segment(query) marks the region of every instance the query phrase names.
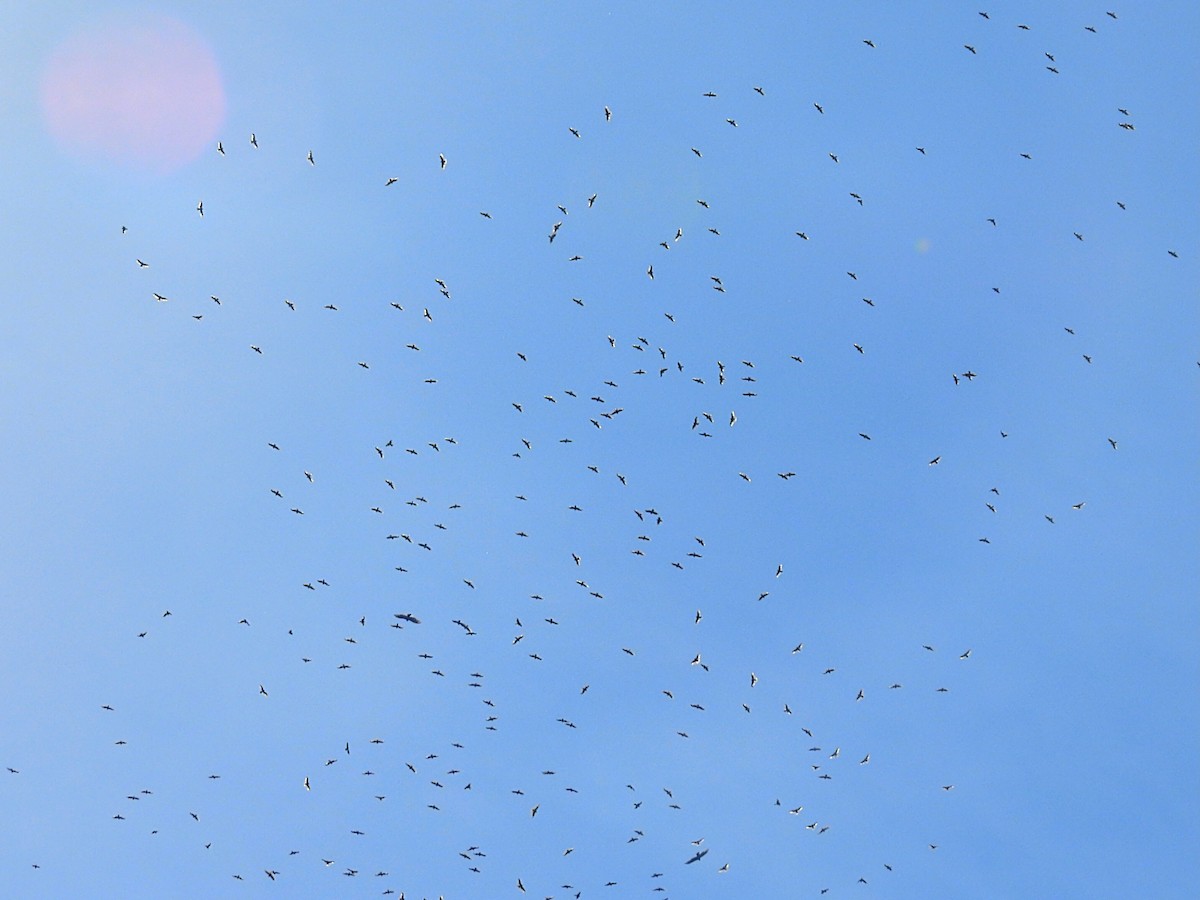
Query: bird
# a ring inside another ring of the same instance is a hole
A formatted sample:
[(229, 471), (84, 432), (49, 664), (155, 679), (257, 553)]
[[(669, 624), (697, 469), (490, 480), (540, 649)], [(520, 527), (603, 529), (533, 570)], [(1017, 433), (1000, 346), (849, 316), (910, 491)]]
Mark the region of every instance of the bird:
[(257, 149), (258, 145), (256, 134), (252, 133), (250, 137), (250, 144)]
[(440, 168), (444, 170), (447, 165), (447, 159), (443, 154), (439, 154)]

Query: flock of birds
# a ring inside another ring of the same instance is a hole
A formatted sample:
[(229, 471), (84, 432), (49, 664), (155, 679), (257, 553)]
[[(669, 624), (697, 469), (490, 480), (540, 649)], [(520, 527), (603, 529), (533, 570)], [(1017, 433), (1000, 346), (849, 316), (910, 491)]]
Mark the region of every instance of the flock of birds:
[[(505, 717), (524, 703), (541, 714), (536, 697), (496, 699), (490, 694), (486, 668), (519, 660), (530, 667), (522, 677), (532, 690), (543, 678), (536, 667), (554, 653), (561, 661), (573, 652), (551, 635), (571, 622), (576, 606), (546, 599), (564, 587), (582, 602), (616, 603), (604, 586), (606, 572), (589, 570), (587, 548), (581, 546), (561, 561), (565, 574), (528, 598), (538, 612), (530, 616), (525, 605), (506, 628), (499, 625), (493, 596), (481, 622), (436, 598), (416, 601), (383, 617), (370, 612), (345, 617), (349, 633), (339, 639), (344, 656), (295, 654), (296, 667), (329, 667), (332, 678), (355, 667), (362, 645), (394, 640), (386, 652), (412, 654), (435, 680), (457, 680), (460, 691), (479, 704), (475, 721), (463, 722), (461, 738), (414, 752), (414, 745), (389, 734), (353, 735), (312, 755), (311, 768), (285, 774), (298, 793), (344, 790), (382, 805), (408, 802), (408, 815), (459, 816), (466, 833), (476, 802), (512, 810), (513, 830), (558, 814), (554, 828), (562, 837), (561, 857), (567, 862), (591, 837), (584, 816), (570, 811), (582, 793), (608, 792), (607, 804), (622, 808), (628, 846), (643, 842), (650, 828), (649, 809), (683, 813), (689, 801), (677, 787), (636, 784), (597, 760), (608, 784), (583, 786), (585, 750), (559, 760), (546, 758), (540, 747), (526, 748), (528, 774), (514, 774), (510, 785), (502, 785), (487, 771), (488, 739), (505, 728)], [(888, 748), (845, 744), (837, 732), (806, 720), (806, 701), (798, 682), (773, 694), (761, 705), (763, 667), (734, 672), (712, 660), (730, 657), (719, 648), (728, 635), (707, 630), (703, 607), (685, 613), (691, 641), (705, 648), (660, 667), (661, 683), (643, 689), (662, 703), (661, 727), (674, 741), (697, 741), (696, 715), (720, 715), (723, 729), (737, 728), (731, 716), (781, 716), (791, 730), (800, 763), (792, 794), (774, 797), (761, 812), (795, 824), (796, 835), (818, 840), (835, 827), (836, 812), (817, 798), (830, 781), (855, 778), (886, 753)], [(628, 387), (629, 380), (686, 380), (704, 390), (704, 407), (676, 413), (680, 429), (699, 442), (718, 441), (722, 430), (736, 429), (757, 401), (764, 369), (777, 376), (781, 366), (804, 367), (802, 351), (785, 360), (696, 360), (677, 358), (659, 343), (637, 333), (619, 337), (599, 330), (589, 337), (611, 355), (610, 375), (591, 387), (549, 388), (540, 397), (514, 396), (507, 411), (518, 423), (536, 414), (535, 405), (570, 417), (559, 444), (584, 444), (603, 433), (616, 457), (626, 436), (619, 427), (626, 405), (642, 396)], [(390, 577), (418, 574), (429, 558), (452, 545), (462, 515), (470, 505), (471, 485), (462, 485), (461, 497), (438, 496), (436, 490), (410, 489), (404, 466), (415, 457), (446, 459), (459, 451), (463, 442), (455, 435), (402, 436), (395, 434), (359, 448), (364, 464), (374, 465), (378, 497), (362, 514), (378, 521), (378, 538), (389, 557)], [(715, 878), (738, 867), (738, 847), (711, 845), (704, 835), (676, 832), (668, 840), (675, 853), (661, 855), (636, 883), (625, 877), (555, 879), (537, 859), (496, 859), (488, 845), (465, 840), (454, 857), (441, 862), (480, 876), (501, 870), (512, 894), (556, 897), (668, 895), (681, 870), (709, 869)], [(280, 846), (276, 856), (222, 876), (243, 884), (253, 879), (295, 889), (323, 869), (378, 885), (377, 894), (406, 898), (441, 896), (436, 887), (415, 888), (386, 860)], [(668, 509), (654, 501), (627, 508), (625, 524), (611, 526), (627, 540), (629, 567), (650, 559), (677, 571), (703, 565), (713, 540), (702, 534), (659, 540), (668, 530)], [(932, 704), (952, 690), (956, 666), (971, 666), (972, 649), (960, 646), (949, 651), (927, 644), (911, 647), (905, 674), (877, 687), (839, 684), (834, 692), (851, 706), (921, 689)], [(315, 518), (309, 502), (322, 488), (321, 472), (271, 433), (271, 422), (264, 422), (259, 444), (278, 480), (262, 486), (263, 504), (275, 504), (280, 516)], [(403, 353), (420, 355), (426, 335), (436, 335), (439, 305), (473, 302), (458, 296), (449, 273), (428, 273), (430, 299), (381, 304), (378, 316), (400, 316), (407, 330)], [(165, 823), (172, 817), (195, 826), (197, 847), (210, 851), (218, 838), (203, 834), (203, 810), (184, 809), (147, 816), (157, 797), (151, 787), (114, 794), (113, 826), (129, 828)], [(184, 300), (156, 277), (167, 267), (131, 251), (132, 264), (145, 272), (148, 296), (160, 304), (187, 305), (186, 316), (202, 325), (222, 315), (230, 303), (215, 292), (199, 303)], [(579, 673), (573, 702), (561, 708), (553, 723), (568, 733), (595, 727), (588, 704), (605, 689), (586, 674), (601, 669), (596, 660), (578, 659), (566, 665)], [(523, 513), (533, 496), (552, 491), (537, 475), (529, 475), (529, 487), (509, 500), (515, 527), (495, 522), (493, 541), (533, 542), (541, 512)], [(566, 223), (579, 214), (563, 203), (548, 218), (546, 232), (530, 237), (555, 254), (571, 243), (562, 256), (569, 265), (584, 262), (588, 247), (573, 244)], [(820, 895), (891, 878), (896, 860), (874, 859), (845, 884), (815, 885)], [(769, 605), (775, 584), (787, 584), (786, 560), (734, 602)], [(337, 315), (339, 304), (276, 298), (280, 316)], [(537, 460), (536, 441), (522, 437), (518, 443), (481, 449), (498, 460)], [(646, 252), (644, 278), (655, 282), (655, 254), (672, 253), (687, 237), (679, 226)], [(276, 671), (245, 687), (266, 704), (275, 702), (286, 672)], [(607, 478), (612, 493), (629, 489), (628, 472), (588, 463), (583, 477)], [(308, 594), (336, 595), (335, 578), (299, 575), (294, 590)], [(732, 129), (740, 128), (737, 117), (717, 112), (718, 92), (697, 90), (701, 116), (718, 116)], [(275, 346), (265, 336), (247, 336), (244, 350), (270, 365)], [(821, 663), (802, 691), (817, 691), (834, 682), (838, 666)], [(722, 227), (714, 204), (699, 196), (694, 202), (707, 218), (706, 232), (719, 239)], [(782, 658), (805, 658), (805, 643), (793, 635), (768, 664), (773, 669)], [(985, 374), (969, 369), (945, 373), (947, 387), (962, 390)], [(463, 668), (443, 658), (457, 659), (446, 647), (466, 639), (475, 664)], [(476, 574), (463, 569), (456, 589), (482, 596), (487, 589)], [(529, 366), (533, 352), (510, 334), (512, 366)], [(993, 485), (977, 502), (992, 515), (998, 513), (1002, 488)], [(1042, 515), (1050, 526), (1062, 515), (1083, 514), (1087, 502), (1081, 498), (1062, 513), (1052, 508)], [(252, 132), (241, 151), (271, 155), (275, 149)], [(680, 686), (687, 677), (721, 679), (720, 691)], [(621, 112), (606, 105), (595, 111), (595, 128), (607, 128)], [(745, 85), (745, 100), (770, 103), (768, 86)], [(453, 169), (453, 160), (442, 154), (429, 161), (432, 178)], [(809, 223), (793, 233), (796, 241), (818, 243), (818, 225)], [(931, 797), (952, 793), (956, 784), (948, 777), (928, 784)], [(1047, 51), (1044, 69), (1056, 77), (1068, 63)], [(357, 789), (329, 773), (352, 768), (361, 772)], [(1129, 109), (1119, 107), (1114, 125), (1131, 132), (1135, 129)], [(613, 660), (638, 657), (638, 645), (612, 647)], [(597, 191), (581, 197), (583, 214), (606, 201)], [(585, 141), (587, 128), (564, 124), (564, 139)], [(235, 165), (237, 150), (220, 141), (213, 152)], [(253, 613), (230, 621), (230, 628), (254, 630)], [(709, 275), (708, 286), (719, 295), (728, 292), (722, 275)], [(679, 153), (704, 160), (704, 150), (684, 140)], [(944, 836), (921, 836), (923, 849), (935, 854)], [(811, 111), (816, 123), (835, 113), (816, 100)], [(767, 476), (787, 483), (801, 474), (786, 467)], [(574, 499), (558, 512), (581, 516), (589, 510)], [(312, 150), (295, 155), (314, 170), (322, 160)], [(122, 703), (117, 698), (101, 707), (106, 715), (119, 717)], [(673, 312), (663, 311), (664, 328), (684, 327)], [(136, 241), (142, 226), (120, 228), (125, 241)], [(383, 175), (378, 188), (392, 190), (402, 177)], [(979, 41), (963, 44), (964, 51), (979, 56), (985, 48)], [(942, 453), (920, 458), (929, 468), (942, 465)], [(138, 640), (152, 640), (155, 627), (134, 629)], [(865, 356), (869, 349), (855, 341), (843, 351)], [(373, 359), (360, 359), (355, 365), (366, 372), (380, 366)], [(870, 201), (855, 190), (847, 199), (859, 208)], [(355, 837), (366, 835), (362, 827), (347, 821), (346, 833)], [(162, 628), (181, 617), (169, 609), (162, 613)], [(1119, 450), (1117, 435), (1109, 435), (1104, 452)], [(756, 476), (740, 470), (729, 474), (747, 484)], [(662, 613), (683, 626), (684, 614), (672, 609)], [(865, 430), (847, 440), (879, 441)], [(844, 166), (841, 152), (828, 152), (832, 165)], [(193, 207), (196, 217), (207, 216), (203, 199)], [(924, 158), (935, 151), (922, 144), (913, 150)], [(997, 219), (980, 214), (980, 222), (996, 229)], [(435, 386), (440, 377), (429, 373), (419, 381)], [(492, 210), (479, 210), (483, 220), (500, 219)], [(971, 539), (989, 545), (992, 537), (982, 532)], [(860, 41), (866, 52), (878, 49), (870, 38)], [(1079, 350), (1084, 365), (1093, 365), (1093, 355)], [(926, 667), (925, 659), (937, 659), (936, 676)], [(845, 278), (858, 283), (857, 271), (846, 270)], [(862, 303), (873, 309), (877, 299), (863, 296)], [(219, 783), (223, 774), (214, 771), (206, 778)], [(587, 301), (576, 297), (571, 301), (582, 309)], [(1074, 329), (1068, 325), (1062, 331), (1074, 339)], [(999, 28), (985, 11), (978, 15)], [(692, 804), (705, 802), (692, 791)], [(329, 889), (345, 895), (349, 886)], [(658, 284), (666, 286), (661, 264)], [(741, 698), (727, 703), (726, 692)], [(299, 643), (304, 635), (287, 631)], [(391, 749), (404, 742), (407, 751)], [(997, 428), (1000, 441), (1009, 435)], [(1123, 212), (1125, 201), (1113, 200)]]

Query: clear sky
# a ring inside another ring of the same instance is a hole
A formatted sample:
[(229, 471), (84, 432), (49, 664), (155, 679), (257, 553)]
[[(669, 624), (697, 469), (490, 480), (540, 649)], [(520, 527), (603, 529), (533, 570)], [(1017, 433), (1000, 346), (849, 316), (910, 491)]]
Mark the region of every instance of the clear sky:
[(955, 3), (89, 3), (49, 0), (4, 11), (0, 353), (0, 611), (0, 894), (21, 897), (544, 897), (1192, 897), (1200, 875), (1197, 459), (1200, 440), (1198, 9), (1191, 3), (1004, 3), (985, 11)]

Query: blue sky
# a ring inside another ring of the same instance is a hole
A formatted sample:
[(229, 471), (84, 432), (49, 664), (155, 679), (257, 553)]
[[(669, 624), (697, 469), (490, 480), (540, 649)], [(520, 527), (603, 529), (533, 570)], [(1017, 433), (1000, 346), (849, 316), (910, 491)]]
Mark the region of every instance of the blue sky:
[(2, 164), (6, 176), (0, 374), (3, 609), (0, 792), (9, 826), (0, 865), (12, 896), (447, 897), (589, 897), (1186, 897), (1197, 880), (1200, 718), (1196, 695), (1198, 272), (1197, 10), (1181, 2), (1113, 10), (1076, 2), (973, 9), (953, 4), (538, 4), (326, 5), (50, 2), (4, 14)]

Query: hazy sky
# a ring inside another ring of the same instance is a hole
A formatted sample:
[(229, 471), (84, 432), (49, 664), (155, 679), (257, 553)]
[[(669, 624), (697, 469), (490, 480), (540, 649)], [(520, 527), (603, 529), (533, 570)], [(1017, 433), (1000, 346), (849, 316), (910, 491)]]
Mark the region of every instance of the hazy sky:
[(0, 165), (4, 174), (0, 380), (3, 623), (0, 627), (0, 884), (18, 897), (529, 897), (1190, 897), (1200, 876), (1197, 511), (1200, 201), (1194, 5), (1003, 4), (986, 12), (949, 3), (305, 4), (44, 2), (2, 14)]

